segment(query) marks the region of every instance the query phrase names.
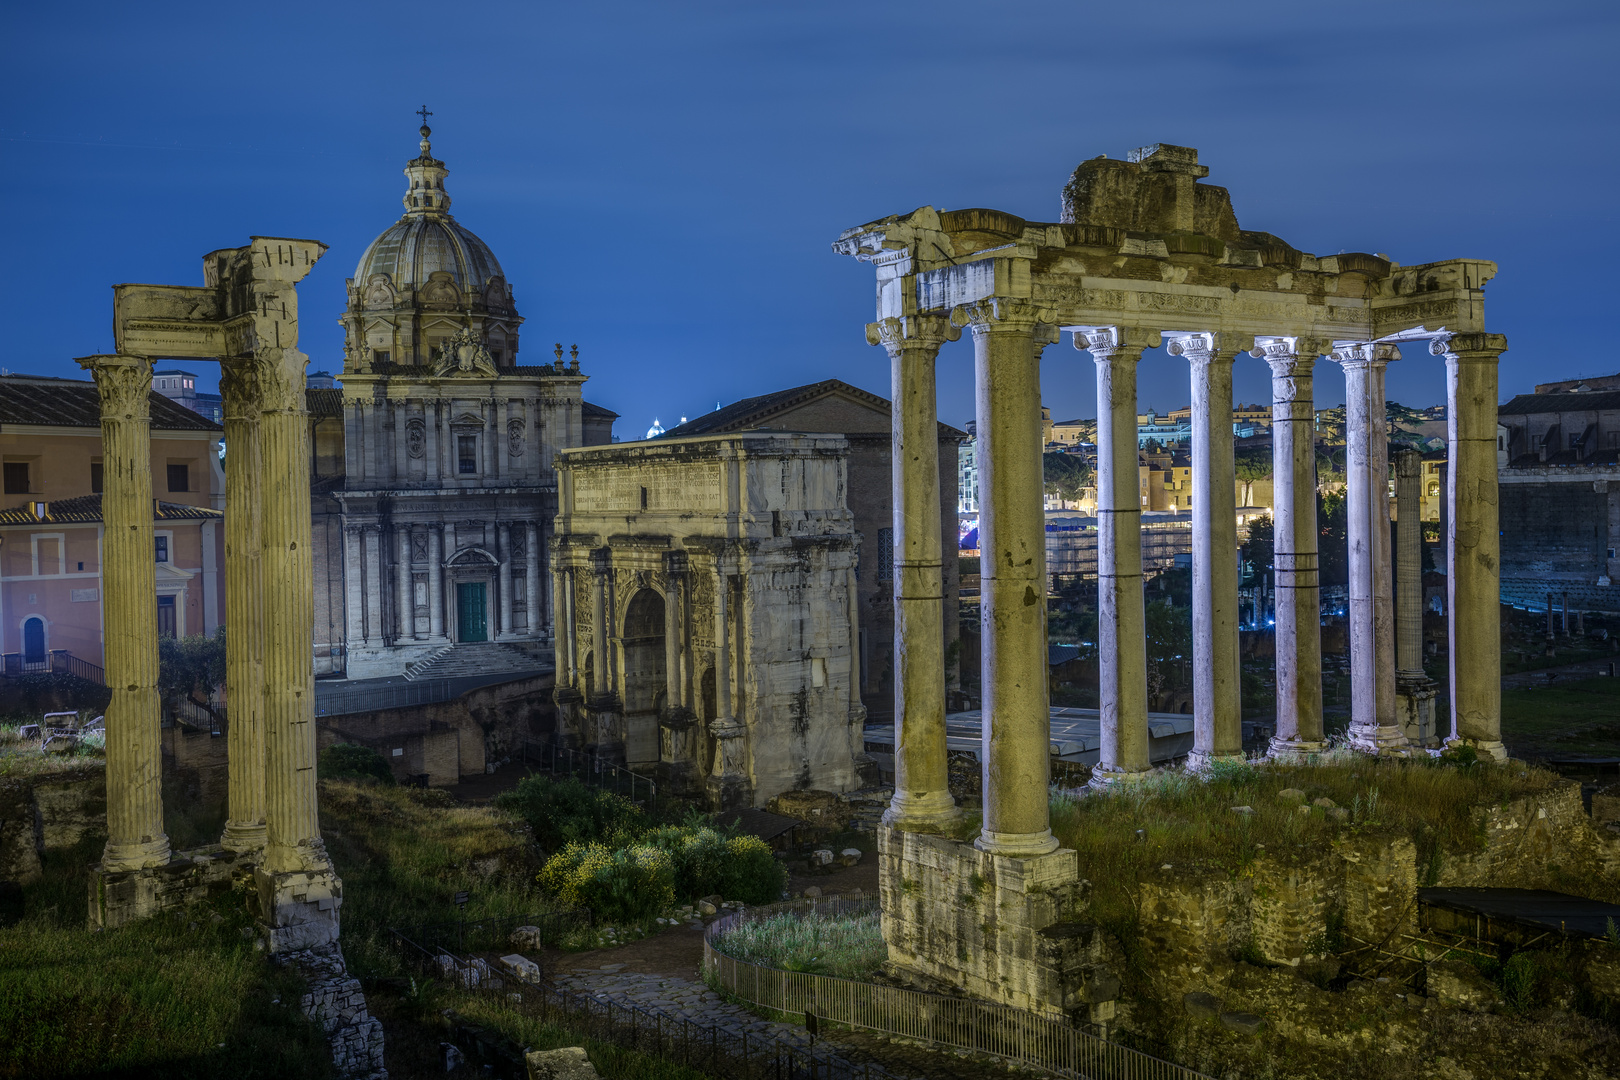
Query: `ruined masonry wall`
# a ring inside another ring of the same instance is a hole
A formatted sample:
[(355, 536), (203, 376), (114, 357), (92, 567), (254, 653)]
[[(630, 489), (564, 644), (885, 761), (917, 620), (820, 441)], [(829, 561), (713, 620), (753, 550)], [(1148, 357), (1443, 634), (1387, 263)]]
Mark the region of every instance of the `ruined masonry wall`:
[(339, 945), (334, 943), (311, 949), (282, 955), (280, 960), (299, 969), (307, 978), (307, 991), (301, 996), (300, 1007), (307, 1017), (321, 1024), (329, 1040), (337, 1075), (344, 1080), (386, 1080), (383, 1031), (380, 1021), (370, 1016), (360, 981), (349, 975)]

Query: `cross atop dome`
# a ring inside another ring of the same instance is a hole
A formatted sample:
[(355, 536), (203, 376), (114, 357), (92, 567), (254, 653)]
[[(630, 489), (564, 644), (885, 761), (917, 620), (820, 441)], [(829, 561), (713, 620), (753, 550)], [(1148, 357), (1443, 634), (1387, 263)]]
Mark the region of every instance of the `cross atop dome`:
[(403, 200), (408, 216), (447, 213), (451, 202), (443, 187), (443, 180), (448, 171), (442, 162), (433, 157), (429, 140), (432, 131), (425, 120), (433, 113), (424, 106), (416, 112), (423, 120), (420, 130), (419, 156), (408, 162), (405, 172), (410, 181), (410, 186)]

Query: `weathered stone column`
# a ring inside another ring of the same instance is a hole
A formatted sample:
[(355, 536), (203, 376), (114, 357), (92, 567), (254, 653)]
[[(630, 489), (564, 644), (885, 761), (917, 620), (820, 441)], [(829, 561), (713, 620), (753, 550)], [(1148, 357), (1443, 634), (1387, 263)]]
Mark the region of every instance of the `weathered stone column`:
[(541, 577), (540, 562), (539, 529), (533, 521), (517, 526), (524, 530), (525, 544), (525, 602), (526, 630), (529, 635), (539, 637), (544, 629), (540, 596)]
[(1141, 516), (1137, 428), (1137, 368), (1142, 352), (1161, 343), (1158, 332), (1109, 326), (1075, 330), (1074, 347), (1092, 352), (1097, 378), (1097, 492), (1099, 621), (1098, 625), (1100, 734), (1099, 764), (1093, 769), (1092, 786), (1101, 787), (1146, 776), (1151, 766), (1147, 715), (1145, 629), (1140, 526)]
[(396, 547), (396, 622), (398, 641), (409, 642), (414, 638), (414, 610), (411, 527), (407, 524), (395, 525)]
[(496, 524), (498, 550), (499, 614), (499, 636), (508, 638), (512, 633), (513, 620), (512, 573), (512, 549), (511, 526), (504, 522)]
[(721, 564), (717, 562), (715, 569), (715, 598), (714, 602), (715, 628), (714, 660), (716, 687), (716, 721), (730, 721), (732, 717), (730, 658), (730, 619), (728, 605), (730, 584), (728, 575)]
[(576, 631), (573, 610), (572, 569), (559, 565), (558, 552), (554, 547), (552, 554), (553, 600), (553, 615), (557, 645), (555, 656), (559, 686), (573, 687), (577, 684), (577, 672), (575, 635)]
[(1346, 431), (1346, 507), (1349, 553), (1349, 630), (1351, 657), (1351, 718), (1348, 736), (1353, 747), (1371, 753), (1403, 749), (1408, 743), (1396, 715), (1393, 598), (1388, 489), (1387, 406), (1384, 385), (1386, 363), (1400, 357), (1395, 345), (1369, 343), (1338, 346), (1331, 356), (1345, 368), (1347, 418)]
[(104, 480), (102, 570), (105, 675), (111, 695), (105, 714), (108, 837), (100, 864), (103, 872), (131, 871), (164, 865), (170, 860), (170, 844), (164, 830), (161, 790), (160, 706), (156, 686), (158, 668), (150, 424), (151, 360), (135, 356), (97, 355), (77, 360), (95, 379), (100, 403)]
[(715, 644), (716, 716), (709, 722), (709, 731), (716, 744), (711, 774), (706, 781), (709, 801), (716, 809), (727, 809), (747, 802), (747, 774), (744, 766), (746, 726), (734, 716), (731, 689), (731, 632), (729, 602), (729, 573), (721, 560), (717, 559), (715, 566)]
[(424, 474), (427, 487), (438, 488), (441, 482), (440, 417), (440, 402), (430, 399), (423, 402), (424, 436)]
[(428, 562), (429, 637), (435, 643), (445, 640), (443, 584), (442, 526), (435, 523), (428, 526), (428, 543), (429, 547)]
[[(362, 529), (357, 526), (347, 526), (344, 530), (344, 569), (346, 621), (347, 631), (346, 650), (364, 642), (365, 636), (362, 547)], [(227, 625), (231, 616), (227, 611)]]
[(977, 466), (980, 498), (984, 820), (976, 846), (994, 854), (1026, 858), (1056, 850), (1049, 814), (1050, 734), (1047, 658), (1045, 544), (1039, 357), (1043, 346), (1056, 339), (1056, 330), (1031, 301), (996, 297), (953, 310), (952, 323), (972, 326), (975, 348)]
[(893, 556), (895, 707), (895, 791), (882, 822), (900, 829), (930, 832), (948, 831), (961, 816), (949, 791), (945, 720), (944, 599), (935, 360), (942, 343), (958, 338), (961, 332), (942, 316), (908, 316), (867, 324), (867, 341), (884, 346), (891, 361)]
[[(266, 840), (265, 789), (262, 514), (259, 415), (260, 394), (256, 384), (256, 364), (250, 357), (222, 357), (220, 387), (225, 415), (226, 463), (226, 679), (229, 716), (227, 731), (228, 777), (228, 817), (221, 843), (228, 849), (241, 852), (262, 850)], [(357, 612), (350, 612), (346, 621), (351, 635), (357, 636)], [(348, 536), (345, 551), (356, 546)]]
[(610, 551), (606, 547), (591, 551), (591, 561), (593, 574), (592, 613), (592, 675), (593, 679), (592, 696), (596, 698), (605, 698), (612, 696), (611, 666), (608, 659), (608, 638), (606, 593), (607, 587), (607, 576), (610, 571)]
[(1446, 500), (1449, 510), (1447, 587), (1450, 640), (1452, 731), (1448, 744), (1472, 746), (1480, 755), (1505, 760), (1507, 755), (1500, 737), (1500, 548), (1498, 482), (1495, 445), (1499, 356), (1507, 347), (1504, 335), (1471, 332), (1432, 342), (1431, 352), (1445, 357), (1448, 376), (1448, 426), (1450, 467)]
[(1422, 456), (1416, 449), (1406, 448), (1393, 454), (1397, 516), (1396, 521), (1395, 571), (1396, 669), (1397, 721), (1413, 744), (1429, 748), (1440, 743), (1435, 721), (1435, 683), (1427, 677), (1423, 667), (1421, 552), (1422, 535), (1421, 510)]
[(382, 599), (382, 579), (384, 572), (384, 562), (382, 552), (380, 526), (373, 524), (362, 525), (364, 532), (364, 576), (365, 622), (367, 643), (377, 647), (383, 643)]
[(1243, 760), (1239, 660), (1236, 517), (1232, 417), (1232, 366), (1236, 353), (1252, 347), (1252, 339), (1240, 340), (1226, 334), (1201, 333), (1173, 336), (1168, 347), (1172, 355), (1185, 355), (1190, 364), (1192, 388), (1193, 658), (1194, 748), (1188, 759), (1189, 767), (1202, 767), (1220, 759)]
[(1276, 733), (1270, 741), (1269, 756), (1296, 759), (1325, 749), (1322, 706), (1319, 561), (1316, 504), (1313, 391), (1313, 368), (1321, 346), (1309, 338), (1270, 338), (1250, 354), (1267, 361), (1272, 371), (1273, 411), (1273, 516), (1274, 520)]

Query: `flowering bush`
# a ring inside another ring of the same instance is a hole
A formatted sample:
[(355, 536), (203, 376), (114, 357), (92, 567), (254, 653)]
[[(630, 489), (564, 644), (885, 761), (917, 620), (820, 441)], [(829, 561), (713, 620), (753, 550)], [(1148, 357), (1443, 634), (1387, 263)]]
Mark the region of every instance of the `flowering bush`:
[(539, 876), (540, 883), (571, 905), (587, 908), (600, 918), (616, 921), (635, 921), (652, 918), (674, 904), (674, 863), (666, 850), (641, 844), (615, 850), (596, 842), (582, 843), (575, 841), (547, 861)]

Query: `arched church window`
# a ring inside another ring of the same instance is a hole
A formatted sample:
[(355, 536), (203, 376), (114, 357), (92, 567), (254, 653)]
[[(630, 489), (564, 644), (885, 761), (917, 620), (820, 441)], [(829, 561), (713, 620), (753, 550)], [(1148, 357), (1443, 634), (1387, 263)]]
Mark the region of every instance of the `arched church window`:
[(413, 196), (410, 201), (413, 208), (419, 206), (418, 197)]

